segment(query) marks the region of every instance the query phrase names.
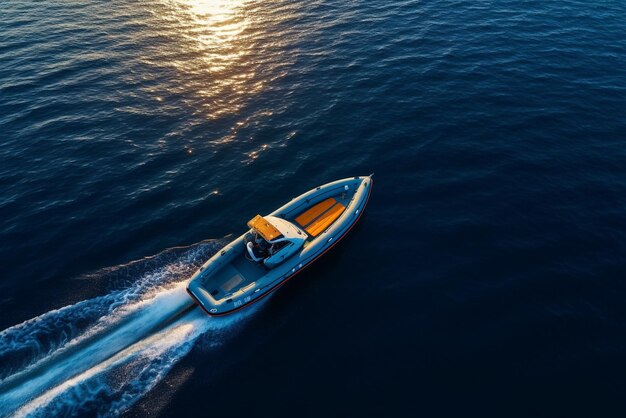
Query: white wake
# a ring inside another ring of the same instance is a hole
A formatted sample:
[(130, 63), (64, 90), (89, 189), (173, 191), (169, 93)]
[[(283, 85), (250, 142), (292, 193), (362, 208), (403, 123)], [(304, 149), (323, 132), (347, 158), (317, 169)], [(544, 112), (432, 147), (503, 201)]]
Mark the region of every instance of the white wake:
[(224, 318), (210, 318), (195, 307), (185, 290), (186, 279), (224, 243), (209, 241), (185, 248), (168, 250), (154, 257), (95, 273), (109, 276), (107, 280), (123, 282), (123, 286), (103, 296), (77, 303), (24, 322), (0, 333), (0, 416), (43, 416), (76, 415), (86, 412), (109, 416), (120, 415), (164, 377), (176, 362), (187, 354), (201, 335), (212, 346), (219, 346), (232, 331), (233, 325), (250, 315), (250, 311)]

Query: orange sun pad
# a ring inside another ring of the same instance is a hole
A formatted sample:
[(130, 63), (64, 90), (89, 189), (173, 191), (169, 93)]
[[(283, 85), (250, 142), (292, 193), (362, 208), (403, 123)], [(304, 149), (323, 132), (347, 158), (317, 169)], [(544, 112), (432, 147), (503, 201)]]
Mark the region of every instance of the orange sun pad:
[(345, 210), (345, 206), (340, 203), (337, 203), (325, 212), (313, 222), (306, 228), (306, 232), (312, 236), (315, 237), (330, 226), (343, 212)]
[(336, 203), (336, 200), (333, 198), (329, 198), (317, 204), (306, 211), (297, 217), (295, 219), (298, 224), (303, 227), (307, 226), (312, 221)]

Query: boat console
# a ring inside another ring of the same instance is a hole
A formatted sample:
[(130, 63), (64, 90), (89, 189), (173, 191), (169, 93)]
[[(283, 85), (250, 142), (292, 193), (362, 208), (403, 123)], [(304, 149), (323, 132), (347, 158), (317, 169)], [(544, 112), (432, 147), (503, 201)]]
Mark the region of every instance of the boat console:
[(262, 263), (266, 267), (270, 269), (280, 264), (292, 255), (296, 253), (304, 244), (307, 234), (290, 222), (276, 217), (270, 216), (265, 217), (257, 215), (247, 223), (251, 229), (244, 239), (246, 247), (248, 259), (254, 262)]

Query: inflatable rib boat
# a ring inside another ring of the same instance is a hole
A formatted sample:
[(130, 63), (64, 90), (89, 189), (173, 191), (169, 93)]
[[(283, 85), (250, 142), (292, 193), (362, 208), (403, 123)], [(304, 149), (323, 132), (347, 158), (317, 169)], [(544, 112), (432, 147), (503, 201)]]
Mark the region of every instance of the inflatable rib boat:
[(372, 175), (339, 180), (318, 187), (292, 200), (267, 216), (257, 215), (247, 223), (249, 230), (213, 256), (193, 275), (187, 287), (188, 294), (210, 315), (226, 315), (253, 303), (274, 291), (327, 251), (345, 236), (362, 215), (371, 193), (373, 180)]

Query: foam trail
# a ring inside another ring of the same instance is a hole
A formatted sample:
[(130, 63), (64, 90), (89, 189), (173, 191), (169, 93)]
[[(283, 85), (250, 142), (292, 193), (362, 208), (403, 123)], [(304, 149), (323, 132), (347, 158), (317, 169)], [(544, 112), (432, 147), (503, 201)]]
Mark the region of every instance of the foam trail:
[(192, 246), (168, 249), (157, 255), (119, 266), (109, 268), (84, 276), (83, 279), (118, 284), (118, 288), (102, 296), (87, 300), (49, 312), (0, 332), (0, 380), (19, 371), (23, 371), (39, 361), (47, 358), (56, 351), (86, 335), (104, 331), (117, 321), (127, 307), (151, 296), (165, 287), (185, 280), (209, 257), (221, 246), (220, 241), (207, 241)]
[[(16, 417), (29, 416), (71, 415), (80, 413), (82, 404), (102, 398), (114, 398), (110, 403), (102, 402), (99, 407), (101, 415), (119, 415), (135, 402), (142, 395), (148, 391), (170, 370), (172, 366), (190, 350), (198, 337), (212, 330), (214, 339), (221, 338), (220, 334), (242, 319), (242, 315), (230, 318), (209, 318), (198, 309), (189, 312), (159, 332), (142, 339), (102, 362), (69, 379), (65, 379), (58, 385), (29, 401), (14, 413)], [(115, 380), (115, 371), (127, 367), (120, 380), (110, 381), (111, 376)], [(119, 393), (112, 393), (116, 386), (122, 389)], [(136, 376), (132, 379), (124, 379), (129, 375)]]
[[(119, 415), (155, 385), (192, 347), (198, 336), (206, 335), (214, 345), (219, 345), (232, 330), (233, 325), (249, 315), (251, 311), (226, 318), (210, 318), (195, 308), (184, 290), (186, 279), (219, 245), (206, 246), (204, 242), (179, 254), (115, 268), (116, 274), (128, 275), (128, 268), (141, 271), (150, 262), (150, 271), (140, 274), (140, 278), (127, 288), (46, 314), (1, 332), (0, 359), (8, 359), (20, 366), (18, 372), (3, 370), (4, 379), (0, 383), (0, 415), (30, 416), (73, 415), (87, 412), (102, 415)], [(56, 335), (54, 325), (60, 325), (60, 336)]]
[(149, 335), (166, 322), (185, 309), (193, 306), (193, 302), (185, 295), (184, 287), (163, 292), (150, 300), (140, 302), (135, 306), (128, 307), (130, 312), (120, 325), (109, 332), (105, 332), (95, 338), (84, 338), (59, 351), (35, 367), (13, 376), (2, 383), (2, 390), (11, 389), (6, 393), (0, 396), (0, 404), (10, 403), (12, 404), (21, 403), (55, 383), (65, 381), (80, 371), (90, 368), (114, 355), (125, 348)]

